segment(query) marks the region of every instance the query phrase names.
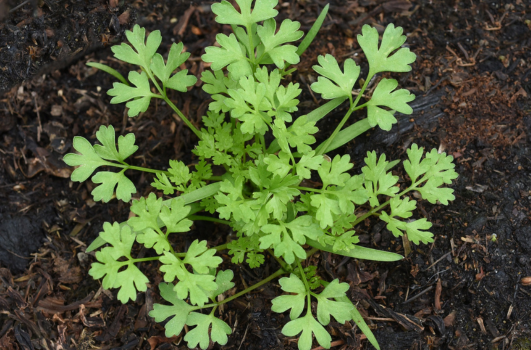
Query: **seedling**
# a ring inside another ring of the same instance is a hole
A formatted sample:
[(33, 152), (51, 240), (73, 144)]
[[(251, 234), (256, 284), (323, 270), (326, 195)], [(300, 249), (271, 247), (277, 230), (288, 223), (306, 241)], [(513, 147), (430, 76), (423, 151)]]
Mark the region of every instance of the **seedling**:
[[(443, 187), (457, 177), (452, 157), (434, 150), (427, 153), (415, 144), (408, 148), (404, 168), (409, 178), (403, 185), (389, 170), (399, 162), (389, 162), (384, 154), (368, 153), (361, 174), (353, 175), (349, 172), (353, 167), (349, 155), (337, 155), (331, 159), (325, 155), (375, 126), (388, 130), (396, 123), (395, 112), (413, 113), (408, 103), (415, 98), (408, 90), (398, 88), (397, 80), (384, 78), (379, 81), (368, 99), (360, 102), (370, 81), (382, 72), (409, 72), (416, 56), (407, 48), (401, 48), (407, 38), (393, 24), (387, 26), (380, 42), (377, 30), (365, 24), (358, 41), (369, 63), (369, 71), (355, 99), (352, 92), (360, 75), (360, 67), (349, 57), (341, 67), (332, 55), (319, 56), (314, 69), (320, 76), (310, 88), (328, 102), (308, 114), (296, 117), (301, 90), (299, 84), (285, 81), (321, 26), (328, 10), (326, 6), (310, 31), (298, 46), (293, 43), (303, 37), (299, 23), (286, 19), (278, 26), (275, 18), (277, 0), (256, 0), (252, 10), (252, 0), (237, 0), (239, 11), (226, 0), (211, 6), (218, 23), (231, 25), (234, 34), (217, 34), (218, 47), (207, 47), (202, 58), (212, 69), (202, 72), (203, 89), (213, 97), (200, 130), (168, 98), (168, 89), (184, 92), (196, 83), (197, 78), (180, 68), (189, 56), (181, 43), (172, 45), (166, 60), (157, 51), (162, 39), (159, 30), (145, 38), (145, 30), (137, 25), (125, 34), (130, 43), (112, 47), (116, 58), (140, 67), (139, 71), (131, 71), (126, 79), (111, 67), (90, 63), (120, 79), (109, 91), (113, 104), (126, 102), (129, 117), (134, 117), (147, 110), (153, 98), (163, 99), (197, 136), (198, 142), (193, 151), (197, 158), (195, 166), (189, 167), (181, 161), (171, 160), (167, 170), (153, 170), (132, 165), (125, 161), (138, 150), (133, 133), (119, 137), (116, 145), (114, 127), (101, 126), (96, 136), (100, 144), (93, 146), (83, 137), (75, 137), (73, 145), (78, 154), (67, 154), (64, 159), (67, 164), (78, 167), (72, 174), (72, 181), (86, 181), (92, 174), (94, 200), (107, 202), (114, 197), (128, 203), (137, 189), (125, 174), (129, 169), (154, 173), (153, 188), (174, 198), (164, 200), (153, 193), (132, 202), (131, 211), (136, 215), (122, 223), (105, 223), (99, 237), (88, 247), (87, 252), (101, 247), (89, 272), (95, 279), (103, 278), (102, 287), (118, 289), (118, 299), (124, 303), (136, 299), (138, 292), (146, 291), (148, 280), (135, 263), (158, 260), (165, 283), (159, 283), (161, 297), (171, 305), (156, 304), (149, 314), (159, 322), (165, 321), (166, 336), (180, 335), (185, 325), (189, 327), (184, 339), (190, 347), (208, 348), (210, 341), (225, 345), (232, 328), (216, 315), (217, 308), (277, 278), (284, 293), (272, 300), (272, 310), (281, 313), (289, 311), (290, 320), (281, 331), (287, 336), (299, 336), (299, 350), (311, 349), (313, 338), (324, 348), (330, 348), (331, 337), (326, 328), (332, 317), (338, 322), (354, 321), (372, 344), (379, 349), (378, 343), (358, 311), (346, 295), (349, 285), (338, 280), (324, 281), (316, 268), (304, 262), (319, 250), (355, 258), (388, 261), (401, 260), (401, 255), (360, 246), (355, 227), (370, 216), (378, 216), (396, 237), (405, 235), (415, 244), (434, 242), (427, 218), (411, 219), (417, 204), (407, 195), (416, 190), (427, 202), (446, 204), (454, 198), (452, 189)], [(208, 247), (206, 241), (195, 240), (186, 252), (175, 251), (167, 237), (189, 231), (195, 220), (207, 220), (228, 226), (237, 233), (237, 239), (216, 247)], [(247, 263), (252, 269), (266, 263), (265, 254), (271, 255), (279, 266), (278, 270), (260, 282), (223, 299), (217, 296), (234, 287), (232, 270), (218, 270), (223, 259), (216, 254), (227, 250), (234, 264)], [(330, 137), (320, 145), (315, 145), (316, 122), (344, 103), (349, 109)], [(153, 250), (153, 257), (134, 258), (130, 252), (135, 242)], [(366, 106), (367, 117), (343, 128), (352, 113)], [(222, 176), (212, 176), (212, 164), (226, 169)], [(273, 134), (274, 142), (266, 143), (266, 134)], [(312, 312), (311, 301), (317, 301), (316, 315)], [(308, 179), (313, 179), (314, 187), (302, 185)], [(119, 171), (100, 171), (102, 166)]]

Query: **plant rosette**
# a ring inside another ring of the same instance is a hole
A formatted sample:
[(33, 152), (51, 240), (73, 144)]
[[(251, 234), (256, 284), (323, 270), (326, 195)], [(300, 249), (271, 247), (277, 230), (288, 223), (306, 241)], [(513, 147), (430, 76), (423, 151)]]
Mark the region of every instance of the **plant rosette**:
[[(157, 52), (163, 38), (158, 30), (149, 34), (137, 25), (125, 34), (129, 42), (112, 48), (115, 58), (140, 67), (124, 77), (114, 69), (99, 63), (87, 63), (114, 75), (118, 80), (108, 92), (113, 104), (126, 102), (129, 118), (146, 111), (154, 98), (163, 99), (199, 139), (193, 151), (197, 159), (192, 167), (178, 160), (171, 160), (166, 171), (133, 166), (127, 159), (138, 151), (133, 133), (116, 138), (114, 126), (101, 126), (95, 135), (100, 144), (93, 145), (83, 137), (74, 137), (73, 146), (77, 153), (66, 154), (64, 162), (76, 167), (70, 179), (83, 182), (92, 176), (94, 200), (107, 202), (114, 198), (128, 203), (137, 190), (126, 174), (130, 169), (154, 174), (152, 187), (165, 195), (175, 195), (164, 200), (153, 193), (132, 202), (130, 211), (136, 215), (122, 223), (105, 223), (99, 236), (86, 251), (98, 250), (89, 273), (95, 279), (102, 279), (103, 289), (118, 289), (117, 298), (123, 303), (136, 300), (138, 292), (146, 292), (148, 279), (136, 265), (141, 262), (158, 260), (164, 283), (159, 284), (160, 295), (168, 304), (155, 304), (149, 314), (158, 322), (165, 322), (166, 337), (182, 334), (185, 326), (190, 327), (184, 338), (189, 347), (206, 349), (211, 342), (226, 344), (232, 328), (218, 315), (219, 306), (277, 278), (284, 294), (272, 299), (272, 310), (279, 313), (289, 312), (289, 320), (281, 330), (284, 335), (298, 337), (298, 349), (310, 350), (314, 339), (324, 348), (331, 347), (331, 337), (326, 328), (332, 318), (341, 323), (353, 321), (377, 349), (378, 343), (358, 311), (346, 295), (349, 285), (338, 280), (324, 281), (316, 267), (304, 262), (317, 251), (323, 251), (359, 259), (394, 261), (402, 259), (401, 255), (360, 246), (355, 227), (369, 217), (377, 216), (397, 238), (404, 235), (415, 244), (433, 242), (432, 225), (426, 218), (412, 219), (418, 202), (409, 198), (413, 191), (432, 204), (446, 204), (454, 199), (453, 190), (447, 187), (457, 176), (452, 157), (434, 150), (427, 152), (413, 143), (403, 164), (407, 177), (401, 181), (390, 171), (399, 161), (388, 162), (385, 155), (368, 152), (361, 174), (351, 174), (352, 164), (349, 155), (336, 155), (331, 159), (326, 155), (373, 127), (389, 130), (396, 123), (395, 112), (411, 114), (413, 109), (407, 104), (415, 98), (407, 89), (399, 89), (397, 80), (380, 78), (370, 97), (362, 99), (369, 83), (383, 72), (409, 72), (416, 55), (402, 46), (406, 40), (401, 28), (389, 24), (380, 38), (376, 29), (365, 24), (357, 40), (369, 63), (369, 71), (354, 100), (353, 91), (360, 74), (360, 67), (350, 58), (344, 61), (342, 68), (332, 55), (319, 56), (314, 69), (319, 76), (310, 88), (327, 102), (308, 114), (297, 116), (301, 87), (288, 79), (323, 23), (328, 10), (326, 6), (306, 36), (299, 29), (301, 23), (287, 19), (278, 24), (275, 0), (247, 0), (237, 0), (239, 10), (226, 0), (211, 6), (218, 23), (231, 25), (234, 33), (216, 35), (217, 46), (207, 47), (202, 58), (211, 68), (201, 74), (202, 87), (212, 98), (201, 129), (196, 128), (168, 97), (168, 89), (185, 92), (198, 81), (183, 67), (190, 54), (183, 51), (183, 43), (173, 44), (166, 59)], [(208, 247), (207, 242), (195, 240), (185, 252), (175, 251), (168, 236), (188, 232), (196, 220), (206, 220), (229, 226), (237, 235), (236, 239), (217, 247)], [(265, 254), (271, 255), (279, 266), (278, 270), (263, 280), (227, 298), (217, 297), (234, 287), (232, 270), (219, 270), (222, 260), (218, 251), (228, 251), (234, 264), (248, 264), (252, 269), (265, 264)], [(329, 138), (316, 146), (316, 123), (344, 103), (348, 110)], [(135, 243), (152, 250), (151, 258), (135, 258), (130, 254)], [(367, 108), (366, 117), (344, 127), (353, 112)], [(225, 169), (223, 176), (213, 176), (212, 165)], [(302, 185), (311, 178), (314, 188)], [(312, 301), (318, 305), (313, 311)]]

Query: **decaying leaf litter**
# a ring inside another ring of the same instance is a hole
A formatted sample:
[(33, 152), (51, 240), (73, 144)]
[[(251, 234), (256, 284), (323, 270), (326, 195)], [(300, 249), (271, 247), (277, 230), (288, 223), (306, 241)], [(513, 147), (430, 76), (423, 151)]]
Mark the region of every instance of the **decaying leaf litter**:
[[(310, 85), (316, 77), (310, 68), (319, 53), (356, 58), (362, 53), (350, 38), (359, 33), (363, 23), (386, 25), (391, 22), (404, 27), (410, 34), (408, 42), (419, 58), (411, 74), (400, 83), (416, 94), (420, 106), (413, 117), (399, 118), (398, 141), (374, 145), (374, 139), (391, 142), (378, 132), (347, 146), (358, 170), (368, 149), (379, 149), (396, 158), (412, 143), (443, 149), (457, 158), (460, 178), (456, 185), (457, 203), (447, 208), (422, 207), (424, 215), (435, 223), (437, 238), (433, 246), (418, 248), (406, 242), (397, 242), (383, 226), (368, 222), (362, 240), (369, 246), (396, 251), (412, 250), (407, 259), (395, 265), (342, 260), (337, 256), (321, 256), (314, 261), (326, 277), (347, 279), (354, 288), (352, 299), (358, 300), (382, 347), (407, 349), (425, 344), (435, 348), (486, 348), (493, 344), (499, 348), (524, 348), (529, 334), (529, 287), (524, 276), (530, 276), (531, 234), (530, 222), (529, 95), (529, 8), (524, 2), (442, 4), (393, 2), (383, 4), (360, 2), (333, 3), (320, 40), (306, 55), (307, 65), (302, 64), (298, 73)], [(128, 209), (115, 201), (98, 210), (85, 186), (68, 188), (68, 182), (57, 176), (70, 171), (59, 161), (70, 148), (68, 141), (74, 135), (92, 136), (101, 122), (122, 125), (124, 132), (134, 132), (148, 154), (137, 160), (139, 166), (165, 164), (169, 158), (188, 157), (195, 138), (169, 115), (170, 109), (159, 104), (133, 123), (124, 124), (123, 109), (109, 104), (104, 92), (112, 85), (109, 78), (84, 65), (85, 58), (60, 71), (13, 89), (3, 95), (1, 192), (11, 203), (2, 207), (3, 222), (9, 222), (30, 234), (43, 237), (41, 248), (28, 260), (27, 271), (3, 269), (2, 302), (4, 324), (0, 336), (7, 348), (39, 341), (40, 335), (49, 334), (48, 342), (74, 348), (94, 344), (110, 348), (171, 348), (179, 339), (167, 340), (146, 314), (155, 301), (150, 289), (136, 305), (123, 306), (86, 275), (92, 258), (81, 253), (101, 229), (102, 222), (128, 219)], [(286, 321), (276, 314), (267, 314), (269, 299), (278, 294), (274, 283), (225, 310), (235, 332), (228, 346), (246, 348), (288, 348), (278, 331)], [(145, 2), (136, 4), (139, 18), (154, 30), (180, 35), (196, 63), (188, 67), (193, 74), (201, 74), (201, 48), (212, 44), (217, 28), (206, 5), (175, 15), (168, 6)], [(281, 16), (300, 20), (307, 31), (324, 3), (281, 3)], [(354, 348), (366, 345), (354, 328), (332, 323), (333, 345)], [(196, 124), (207, 108), (199, 90), (174, 98), (182, 109), (196, 111)], [(201, 238), (218, 245), (227, 235), (214, 225), (199, 224), (190, 240)], [(243, 269), (237, 272), (243, 287), (262, 275), (260, 270)], [(147, 188), (151, 180), (138, 175), (133, 181), (140, 188)], [(92, 58), (113, 65), (109, 50)], [(317, 102), (308, 89), (304, 90), (308, 108)], [(1, 262), (17, 259), (7, 251), (9, 258)], [(437, 92), (443, 97), (429, 100)], [(39, 222), (28, 226), (21, 221)]]

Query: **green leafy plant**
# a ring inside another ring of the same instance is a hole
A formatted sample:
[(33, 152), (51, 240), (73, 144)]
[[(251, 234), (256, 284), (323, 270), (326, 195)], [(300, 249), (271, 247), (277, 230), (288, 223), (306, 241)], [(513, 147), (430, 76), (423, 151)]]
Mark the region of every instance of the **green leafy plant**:
[[(198, 142), (193, 151), (197, 159), (194, 167), (173, 159), (166, 170), (153, 170), (132, 165), (125, 161), (138, 150), (133, 133), (119, 137), (116, 144), (114, 127), (101, 126), (95, 135), (100, 144), (92, 145), (83, 137), (74, 137), (73, 146), (78, 153), (65, 155), (64, 162), (77, 168), (72, 174), (72, 181), (85, 181), (95, 172), (92, 181), (99, 185), (91, 192), (95, 200), (109, 201), (114, 197), (128, 203), (137, 190), (126, 174), (129, 169), (154, 173), (152, 187), (166, 195), (178, 195), (165, 201), (154, 193), (131, 202), (131, 219), (122, 223), (104, 223), (103, 230), (86, 251), (100, 249), (89, 273), (95, 278), (103, 278), (102, 287), (118, 289), (118, 299), (125, 303), (147, 288), (148, 279), (136, 265), (141, 262), (158, 260), (165, 283), (159, 283), (160, 296), (171, 305), (155, 304), (150, 314), (158, 322), (165, 322), (166, 336), (179, 335), (186, 326), (193, 327), (184, 338), (190, 347), (208, 348), (210, 341), (225, 344), (232, 329), (216, 313), (220, 306), (283, 275), (279, 282), (284, 294), (273, 299), (272, 310), (281, 314), (289, 310), (289, 319), (281, 332), (288, 336), (299, 336), (299, 350), (311, 349), (313, 336), (322, 347), (330, 348), (331, 337), (326, 328), (332, 317), (338, 322), (354, 321), (377, 349), (378, 343), (358, 311), (346, 295), (349, 285), (336, 280), (326, 282), (315, 268), (304, 261), (320, 250), (353, 258), (392, 261), (402, 259), (401, 255), (360, 246), (355, 227), (371, 216), (377, 216), (396, 237), (406, 236), (415, 244), (434, 242), (427, 218), (412, 219), (417, 202), (408, 196), (414, 191), (431, 203), (447, 204), (454, 198), (452, 189), (444, 187), (457, 177), (451, 156), (412, 145), (403, 164), (408, 177), (402, 182), (389, 170), (399, 162), (389, 162), (384, 154), (368, 153), (361, 174), (350, 174), (353, 165), (349, 155), (336, 155), (331, 159), (326, 154), (376, 126), (388, 131), (396, 122), (395, 111), (410, 115), (413, 96), (393, 79), (381, 78), (369, 97), (361, 102), (368, 85), (381, 72), (409, 72), (416, 55), (402, 47), (406, 39), (401, 28), (388, 25), (380, 40), (377, 30), (365, 25), (358, 41), (369, 63), (369, 71), (354, 100), (353, 91), (360, 74), (360, 68), (350, 57), (341, 66), (332, 55), (319, 56), (314, 70), (320, 75), (310, 88), (328, 102), (306, 115), (297, 115), (301, 87), (287, 79), (321, 26), (328, 10), (328, 5), (299, 45), (293, 43), (303, 37), (299, 23), (287, 19), (277, 26), (277, 0), (255, 0), (237, 0), (239, 11), (226, 0), (211, 6), (218, 23), (231, 25), (234, 33), (216, 35), (218, 46), (206, 48), (202, 60), (212, 65), (201, 76), (203, 88), (212, 98), (201, 128), (195, 127), (167, 96), (168, 89), (184, 92), (198, 81), (182, 68), (189, 55), (181, 43), (172, 45), (166, 60), (156, 52), (162, 40), (159, 30), (147, 35), (138, 25), (126, 33), (129, 44), (112, 47), (116, 58), (139, 67), (139, 71), (131, 71), (126, 79), (114, 69), (101, 64), (90, 64), (120, 79), (107, 93), (113, 97), (111, 103), (126, 103), (130, 118), (146, 111), (152, 98), (163, 99), (197, 136)], [(208, 247), (206, 241), (195, 240), (185, 252), (175, 251), (168, 236), (189, 232), (195, 220), (208, 220), (230, 227), (237, 235), (236, 239), (216, 247)], [(263, 280), (226, 298), (216, 298), (234, 287), (232, 270), (218, 270), (222, 260), (218, 251), (228, 251), (233, 263), (247, 263), (252, 269), (266, 264), (266, 255), (274, 257), (279, 269)], [(329, 138), (319, 145), (315, 144), (316, 123), (345, 102), (348, 110)], [(153, 257), (134, 258), (130, 252), (135, 242), (153, 250)], [(368, 116), (344, 128), (353, 112), (366, 107)], [(213, 176), (212, 165), (225, 170), (222, 176)], [(101, 171), (100, 167), (115, 168), (119, 171)], [(312, 309), (312, 300), (317, 302), (316, 315)]]

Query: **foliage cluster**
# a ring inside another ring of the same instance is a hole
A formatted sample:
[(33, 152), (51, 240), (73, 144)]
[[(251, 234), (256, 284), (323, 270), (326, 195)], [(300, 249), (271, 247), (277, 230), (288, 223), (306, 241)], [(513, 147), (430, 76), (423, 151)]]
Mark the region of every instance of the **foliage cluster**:
[[(446, 204), (453, 199), (452, 189), (443, 187), (457, 177), (451, 157), (433, 150), (427, 153), (415, 144), (407, 152), (407, 159), (403, 162), (408, 184), (400, 184), (390, 169), (399, 162), (389, 162), (384, 154), (368, 153), (361, 174), (354, 175), (349, 172), (353, 167), (349, 155), (337, 155), (331, 159), (326, 154), (373, 127), (389, 130), (397, 121), (393, 113), (413, 113), (408, 103), (415, 98), (408, 90), (398, 88), (397, 80), (384, 78), (377, 83), (370, 97), (360, 103), (368, 84), (381, 72), (409, 72), (416, 55), (402, 47), (406, 39), (401, 30), (390, 23), (380, 40), (377, 30), (366, 25), (357, 39), (369, 63), (369, 70), (354, 100), (353, 90), (360, 75), (360, 67), (349, 57), (341, 67), (332, 55), (319, 56), (314, 70), (320, 75), (310, 88), (328, 102), (310, 113), (296, 117), (301, 89), (298, 83), (287, 82), (300, 58), (317, 33), (327, 12), (327, 6), (299, 45), (293, 44), (303, 37), (299, 22), (286, 19), (279, 26), (275, 20), (277, 0), (255, 0), (237, 0), (239, 10), (226, 0), (211, 6), (218, 23), (231, 25), (234, 33), (216, 35), (218, 46), (207, 47), (202, 58), (212, 68), (202, 73), (203, 90), (213, 97), (201, 129), (196, 128), (168, 97), (168, 89), (185, 92), (198, 81), (183, 66), (190, 54), (183, 51), (183, 43), (173, 44), (166, 60), (157, 52), (162, 40), (159, 30), (147, 35), (138, 25), (126, 33), (129, 43), (112, 47), (115, 58), (140, 67), (139, 71), (131, 71), (126, 79), (114, 69), (98, 63), (90, 63), (120, 79), (108, 92), (112, 103), (126, 103), (130, 118), (146, 111), (153, 97), (164, 100), (194, 132), (199, 140), (193, 151), (198, 160), (192, 166), (172, 159), (167, 170), (144, 169), (125, 161), (138, 150), (133, 133), (115, 138), (114, 127), (101, 126), (95, 135), (100, 144), (93, 145), (83, 137), (74, 137), (73, 146), (78, 153), (65, 155), (64, 162), (77, 168), (72, 174), (72, 181), (86, 181), (92, 175), (94, 200), (110, 201), (113, 197), (128, 203), (137, 190), (126, 174), (127, 169), (154, 173), (153, 187), (166, 195), (179, 195), (166, 201), (153, 194), (132, 201), (131, 210), (135, 215), (123, 223), (105, 223), (98, 238), (87, 251), (107, 245), (97, 252), (90, 273), (96, 279), (103, 278), (102, 287), (119, 289), (117, 298), (124, 303), (136, 299), (137, 293), (146, 290), (148, 279), (137, 266), (139, 262), (158, 260), (164, 280), (159, 286), (161, 297), (171, 305), (155, 304), (150, 314), (158, 322), (165, 321), (166, 336), (179, 335), (186, 325), (193, 327), (184, 338), (189, 347), (208, 348), (210, 341), (225, 345), (232, 328), (215, 314), (219, 306), (284, 274), (279, 283), (285, 294), (273, 299), (272, 310), (281, 313), (289, 311), (290, 320), (281, 331), (287, 336), (299, 336), (299, 349), (311, 349), (313, 336), (322, 347), (330, 348), (331, 336), (325, 329), (332, 317), (339, 323), (353, 320), (377, 348), (377, 342), (361, 316), (346, 295), (349, 285), (336, 279), (330, 282), (323, 280), (314, 266), (303, 267), (301, 262), (319, 250), (351, 257), (385, 261), (402, 259), (400, 255), (359, 246), (355, 227), (371, 215), (378, 216), (396, 237), (405, 235), (415, 244), (432, 242), (431, 224), (426, 218), (412, 219), (417, 203), (408, 196), (415, 190), (428, 202)], [(246, 263), (253, 269), (265, 264), (265, 254), (273, 256), (281, 268), (262, 281), (228, 298), (217, 297), (234, 287), (232, 270), (219, 270), (222, 259), (215, 253), (227, 249), (233, 263)], [(168, 236), (190, 231), (194, 220), (209, 220), (230, 226), (237, 234), (236, 239), (217, 247), (208, 247), (206, 241), (195, 240), (185, 252), (175, 252)], [(349, 109), (331, 136), (320, 145), (316, 145), (317, 122), (345, 102)], [(134, 258), (130, 252), (136, 242), (154, 250), (154, 257)], [(366, 106), (367, 117), (343, 128), (352, 113)], [(213, 176), (213, 166), (223, 170), (223, 176)], [(312, 300), (317, 302), (316, 315), (312, 311)], [(304, 186), (305, 180), (310, 180), (315, 186)], [(100, 170), (101, 166), (119, 171)]]

